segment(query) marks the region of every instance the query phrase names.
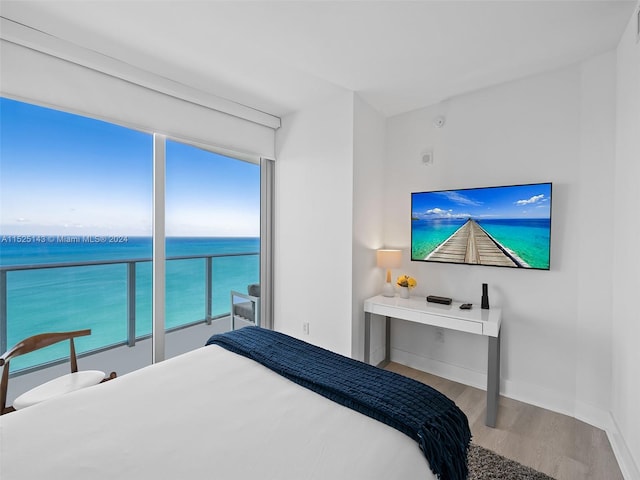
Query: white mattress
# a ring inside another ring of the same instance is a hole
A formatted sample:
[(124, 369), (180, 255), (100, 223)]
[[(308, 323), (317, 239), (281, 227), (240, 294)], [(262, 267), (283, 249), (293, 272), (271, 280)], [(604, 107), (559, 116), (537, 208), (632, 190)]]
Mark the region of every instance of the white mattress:
[(417, 443), (399, 431), (324, 398), (283, 378), (257, 363), (216, 346), (208, 346), (104, 383), (0, 417), (0, 479), (5, 480), (169, 479), (258, 479), (262, 480), (353, 479), (435, 479)]

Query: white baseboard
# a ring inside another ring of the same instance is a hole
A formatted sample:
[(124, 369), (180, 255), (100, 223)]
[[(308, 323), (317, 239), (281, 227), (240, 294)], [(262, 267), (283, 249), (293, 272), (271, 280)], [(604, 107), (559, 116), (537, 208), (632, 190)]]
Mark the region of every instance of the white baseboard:
[(460, 383), (481, 389), (486, 391), (487, 375), (483, 372), (479, 372), (447, 363), (413, 354), (402, 350), (391, 348), (391, 360), (398, 363)]
[(614, 427), (613, 420), (610, 412), (583, 402), (575, 401), (575, 407), (573, 416), (577, 419), (589, 424), (597, 427), (607, 432), (611, 431)]
[[(613, 417), (610, 412), (589, 404), (578, 402), (573, 398), (568, 398), (554, 390), (543, 389), (536, 385), (528, 385), (502, 379), (500, 386), (500, 394), (505, 397), (572, 417), (589, 424), (606, 432), (613, 451), (625, 480), (640, 480), (640, 472)], [(475, 371), (469, 369), (427, 358), (397, 349), (391, 349), (391, 360), (398, 363), (466, 385), (486, 391), (487, 373)]]
[(632, 455), (619, 429), (614, 417), (610, 415), (609, 416), (611, 428), (606, 430), (609, 441), (621, 471), (625, 480), (640, 480), (640, 469), (634, 460)]

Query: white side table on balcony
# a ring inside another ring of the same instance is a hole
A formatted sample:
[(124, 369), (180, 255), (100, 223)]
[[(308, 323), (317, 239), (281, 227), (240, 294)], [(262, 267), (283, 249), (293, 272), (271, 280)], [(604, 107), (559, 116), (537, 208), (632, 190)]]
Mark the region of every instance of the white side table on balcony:
[(385, 364), (390, 361), (390, 319), (394, 318), (488, 337), (487, 388), (487, 404), (486, 425), (494, 428), (496, 424), (499, 394), (500, 376), (500, 329), (502, 317), (502, 312), (500, 308), (483, 309), (475, 305), (469, 310), (463, 310), (459, 308), (462, 303), (453, 301), (451, 305), (444, 305), (427, 302), (425, 297), (412, 297), (408, 299), (404, 299), (397, 297), (385, 297), (381, 295), (367, 299), (364, 303), (365, 319), (365, 362), (370, 363), (371, 314), (386, 316), (386, 327)]

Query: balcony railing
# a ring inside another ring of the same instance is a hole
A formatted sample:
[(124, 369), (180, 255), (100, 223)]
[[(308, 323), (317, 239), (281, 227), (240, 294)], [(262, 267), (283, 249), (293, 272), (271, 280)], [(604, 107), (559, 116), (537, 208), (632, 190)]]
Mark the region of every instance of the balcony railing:
[[(150, 337), (150, 333), (136, 335), (136, 268), (138, 264), (152, 262), (151, 258), (135, 258), (131, 259), (122, 259), (76, 262), (0, 266), (0, 353), (7, 350), (8, 328), (8, 286), (7, 273), (21, 271), (81, 267), (89, 267), (121, 264), (126, 266), (126, 313), (127, 331), (126, 340), (106, 343), (91, 351), (100, 351), (125, 345), (133, 347), (137, 341)], [(205, 263), (204, 280), (204, 318), (185, 322), (167, 329), (168, 332), (204, 322), (210, 324), (212, 320), (229, 315), (228, 311), (213, 316), (213, 294), (214, 290), (213, 273), (213, 259), (220, 258), (260, 256), (256, 251), (247, 253), (231, 253), (200, 255), (191, 255), (167, 257), (166, 261), (174, 261), (203, 259)], [(46, 365), (41, 363), (25, 370), (32, 370)]]

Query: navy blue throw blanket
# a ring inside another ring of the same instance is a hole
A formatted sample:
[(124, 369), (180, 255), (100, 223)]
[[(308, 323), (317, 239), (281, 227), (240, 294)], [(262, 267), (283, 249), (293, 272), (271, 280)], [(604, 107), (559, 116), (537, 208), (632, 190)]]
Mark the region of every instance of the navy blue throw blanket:
[(467, 480), (467, 453), (471, 436), (467, 417), (450, 399), (427, 385), (397, 374), (345, 357), (278, 332), (256, 327), (246, 327), (239, 330), (213, 336), (207, 341), (207, 345), (215, 344), (256, 361), (294, 382), (322, 395), (331, 400), (384, 423), (404, 433), (417, 441), (428, 461), (431, 469), (442, 480)]

